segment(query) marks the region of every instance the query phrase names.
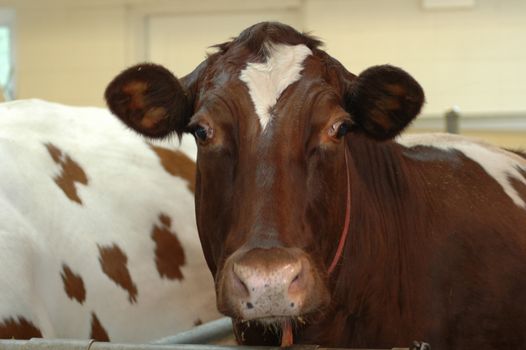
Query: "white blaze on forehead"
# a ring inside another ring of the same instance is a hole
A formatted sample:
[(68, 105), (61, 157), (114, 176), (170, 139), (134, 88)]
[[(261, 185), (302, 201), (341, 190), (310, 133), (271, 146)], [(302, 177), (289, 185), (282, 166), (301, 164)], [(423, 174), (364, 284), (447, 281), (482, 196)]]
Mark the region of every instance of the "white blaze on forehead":
[(269, 54), (266, 62), (262, 63), (248, 63), (245, 69), (241, 71), (240, 78), (247, 86), (253, 103), (263, 129), (266, 127), (272, 118), (270, 111), (275, 104), (282, 93), (286, 88), (300, 78), (303, 67), (303, 62), (307, 56), (311, 55), (312, 51), (305, 45), (268, 44)]
[(463, 153), (467, 157), (476, 162), (501, 186), (504, 191), (513, 201), (516, 205), (526, 209), (526, 204), (517, 191), (510, 182), (510, 177), (526, 184), (526, 180), (521, 174), (519, 170), (526, 171), (526, 160), (523, 158), (513, 153), (478, 140), (449, 134), (421, 134), (419, 135), (409, 135), (401, 137), (398, 141), (402, 144), (410, 147), (419, 145), (428, 146), (445, 150), (457, 150)]

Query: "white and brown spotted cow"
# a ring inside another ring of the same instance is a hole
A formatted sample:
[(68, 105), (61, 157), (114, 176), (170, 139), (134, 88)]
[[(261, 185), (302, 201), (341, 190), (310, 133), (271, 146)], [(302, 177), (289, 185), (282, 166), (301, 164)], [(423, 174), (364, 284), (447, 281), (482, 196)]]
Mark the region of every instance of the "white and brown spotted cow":
[(166, 146), (149, 144), (127, 130), (104, 109), (71, 107), (35, 100), (9, 102), (0, 105), (0, 338), (60, 337), (133, 342), (150, 340), (191, 328), (196, 322), (207, 321), (217, 317), (212, 279), (203, 258), (197, 234), (194, 213), (194, 164), (189, 146), (182, 146), (190, 156)]

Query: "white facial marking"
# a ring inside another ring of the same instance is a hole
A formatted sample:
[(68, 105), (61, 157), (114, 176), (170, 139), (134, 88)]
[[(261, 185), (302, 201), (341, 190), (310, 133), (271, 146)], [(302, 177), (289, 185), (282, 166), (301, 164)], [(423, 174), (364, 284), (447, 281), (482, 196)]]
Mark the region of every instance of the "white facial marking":
[(268, 44), (269, 56), (265, 63), (248, 63), (246, 68), (240, 73), (240, 79), (247, 84), (251, 98), (254, 104), (256, 113), (258, 116), (262, 127), (264, 130), (272, 118), (270, 111), (275, 104), (282, 93), (286, 88), (300, 78), (300, 74), (303, 68), (303, 62), (307, 56), (311, 55), (312, 51), (305, 45)]
[(476, 162), (491, 176), (500, 184), (504, 191), (513, 201), (516, 205), (526, 209), (526, 204), (508, 179), (513, 178), (525, 184), (526, 181), (519, 171), (519, 168), (526, 172), (526, 160), (523, 158), (513, 153), (478, 140), (450, 134), (416, 134), (414, 135), (405, 135), (397, 140), (398, 142), (408, 147), (420, 145), (427, 146), (447, 150), (457, 150), (463, 153), (467, 157)]

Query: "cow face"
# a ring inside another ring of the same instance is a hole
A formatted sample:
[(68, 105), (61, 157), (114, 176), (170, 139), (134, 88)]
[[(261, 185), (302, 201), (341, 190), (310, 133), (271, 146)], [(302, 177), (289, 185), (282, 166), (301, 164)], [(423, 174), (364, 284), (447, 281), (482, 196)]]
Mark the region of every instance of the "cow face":
[(215, 277), (219, 311), (239, 320), (257, 320), (270, 323), (312, 315), (324, 310), (330, 303), (331, 279), (327, 271), (336, 251), (344, 225), (352, 179), (352, 154), (347, 154), (347, 144), (360, 134), (381, 141), (394, 137), (420, 112), (424, 94), (416, 81), (400, 69), (389, 66), (372, 67), (356, 77), (319, 48), (319, 42), (286, 26), (274, 23), (261, 23), (247, 29), (231, 42), (219, 46), (218, 52), (210, 56), (191, 74), (179, 81), (161, 66), (139, 65), (124, 71), (109, 86), (105, 94), (110, 109), (129, 126), (145, 136), (160, 137), (173, 133), (192, 132), (198, 144), (196, 191), (196, 213), (200, 237), (208, 264)]

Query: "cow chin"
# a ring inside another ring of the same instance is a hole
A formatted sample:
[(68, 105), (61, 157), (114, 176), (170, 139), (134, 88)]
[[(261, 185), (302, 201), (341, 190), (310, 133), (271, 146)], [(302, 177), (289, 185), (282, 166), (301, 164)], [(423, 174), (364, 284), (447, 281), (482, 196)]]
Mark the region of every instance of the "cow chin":
[(282, 248), (257, 248), (240, 253), (236, 253), (226, 260), (221, 273), (217, 281), (217, 299), (219, 311), (228, 316), (240, 321), (255, 321), (265, 325), (279, 324), (285, 320), (302, 321), (307, 315), (321, 311), (329, 304), (329, 293), (319, 274), (304, 252), (298, 249)]

